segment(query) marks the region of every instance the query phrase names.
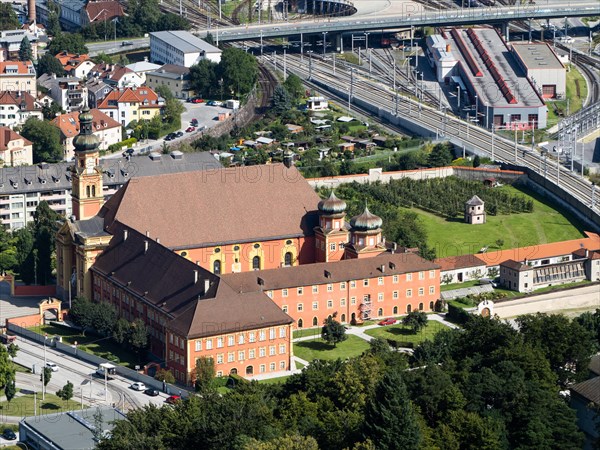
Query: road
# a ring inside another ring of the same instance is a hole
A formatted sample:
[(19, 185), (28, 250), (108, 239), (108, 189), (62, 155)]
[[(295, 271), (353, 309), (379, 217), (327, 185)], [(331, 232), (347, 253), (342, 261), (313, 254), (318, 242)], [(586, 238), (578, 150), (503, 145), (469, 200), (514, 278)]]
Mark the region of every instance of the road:
[[(139, 49), (148, 48), (149, 46), (149, 37), (142, 38), (135, 38), (112, 41), (97, 42), (85, 44), (88, 48), (90, 56), (95, 56), (101, 53), (110, 54)], [(132, 45), (123, 46), (122, 42), (131, 42)]]
[(594, 285), (565, 291), (553, 292), (532, 297), (524, 298), (494, 304), (494, 313), (503, 319), (512, 318), (524, 314), (563, 312), (570, 310), (594, 310), (600, 307), (600, 285)]
[[(82, 396), (85, 405), (93, 404), (114, 404), (126, 410), (143, 406), (152, 403), (158, 405), (162, 405), (168, 396), (165, 392), (156, 397), (150, 397), (143, 393), (130, 389), (131, 381), (117, 375), (107, 382), (108, 391), (105, 395), (104, 380), (93, 375), (97, 367), (60, 352), (46, 345), (46, 361), (55, 363), (60, 367), (58, 371), (52, 373), (51, 380), (47, 388), (47, 392), (54, 393), (69, 381), (74, 384), (74, 394), (73, 401), (81, 401)], [(36, 374), (17, 373), (17, 387), (26, 387), (30, 390), (41, 392), (40, 370), (44, 365), (44, 346), (18, 336), (16, 343), (20, 349), (14, 361), (31, 369), (35, 366)], [(0, 421), (5, 421), (6, 417), (0, 417)]]

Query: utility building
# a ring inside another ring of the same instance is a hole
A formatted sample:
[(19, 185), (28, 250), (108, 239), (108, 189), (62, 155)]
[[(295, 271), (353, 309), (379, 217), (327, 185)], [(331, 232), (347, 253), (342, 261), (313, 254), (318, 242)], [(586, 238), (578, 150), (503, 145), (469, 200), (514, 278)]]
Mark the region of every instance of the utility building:
[(512, 52), (516, 60), (536, 89), (539, 94), (545, 99), (561, 99), (565, 97), (566, 93), (566, 69), (550, 46), (546, 43), (542, 42), (534, 43), (512, 43)]

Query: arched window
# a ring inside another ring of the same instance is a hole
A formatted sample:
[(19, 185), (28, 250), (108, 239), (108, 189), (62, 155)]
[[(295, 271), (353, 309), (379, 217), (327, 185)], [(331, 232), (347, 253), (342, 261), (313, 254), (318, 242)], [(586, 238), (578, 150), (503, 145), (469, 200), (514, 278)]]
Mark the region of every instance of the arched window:
[(260, 257), (258, 256), (254, 256), (252, 260), (252, 269), (255, 270), (259, 270), (260, 268)]
[(284, 256), (284, 265), (286, 266), (290, 266), (292, 265), (293, 257), (291, 252), (286, 252)]
[(432, 300), (429, 304), (429, 308), (432, 312), (433, 311), (435, 307), (434, 308), (434, 303)]
[(93, 197), (97, 196), (96, 195), (96, 186), (94, 185), (93, 184), (91, 188), (92, 196)]
[(253, 366), (251, 365), (246, 367), (246, 375), (253, 375)]
[(383, 315), (383, 310), (384, 309), (380, 308), (378, 310), (378, 317), (384, 316)]
[(318, 326), (318, 320), (316, 316), (313, 318), (312, 325), (314, 326)]
[(412, 311), (412, 307), (409, 303), (407, 306), (407, 313), (410, 313)]
[(88, 197), (92, 196), (89, 194), (91, 193), (90, 188), (91, 190), (90, 186), (86, 186), (86, 196)]
[(300, 317), (300, 319), (298, 319), (298, 328), (303, 328), (303, 321)]
[(423, 303), (419, 303), (419, 311), (423, 311), (424, 308), (424, 304)]
[(393, 308), (393, 314), (396, 315), (398, 314), (398, 308), (399, 307), (395, 306)]
[(342, 314), (341, 317), (341, 322), (344, 323), (346, 322), (346, 318), (345, 314)]
[(213, 273), (218, 275), (219, 274), (221, 273), (221, 261), (219, 260), (215, 260), (213, 264)]
[(230, 371), (230, 374), (235, 375), (237, 375), (237, 370), (236, 368), (232, 368)]

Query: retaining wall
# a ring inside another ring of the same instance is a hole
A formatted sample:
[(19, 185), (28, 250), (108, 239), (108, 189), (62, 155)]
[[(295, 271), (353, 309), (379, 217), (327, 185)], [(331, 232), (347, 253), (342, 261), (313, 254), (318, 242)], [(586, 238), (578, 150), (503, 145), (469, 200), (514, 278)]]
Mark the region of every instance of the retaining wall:
[(56, 285), (49, 285), (45, 286), (37, 285), (14, 285), (14, 296), (47, 296), (56, 297)]

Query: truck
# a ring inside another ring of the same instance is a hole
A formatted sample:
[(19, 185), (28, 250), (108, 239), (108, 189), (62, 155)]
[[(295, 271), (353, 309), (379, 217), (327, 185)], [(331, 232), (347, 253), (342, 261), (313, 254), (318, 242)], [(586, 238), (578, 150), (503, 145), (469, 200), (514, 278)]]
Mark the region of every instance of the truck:
[(231, 100), (227, 100), (225, 104), (225, 107), (231, 109), (239, 109), (240, 105), (240, 104), (239, 100), (229, 99)]

